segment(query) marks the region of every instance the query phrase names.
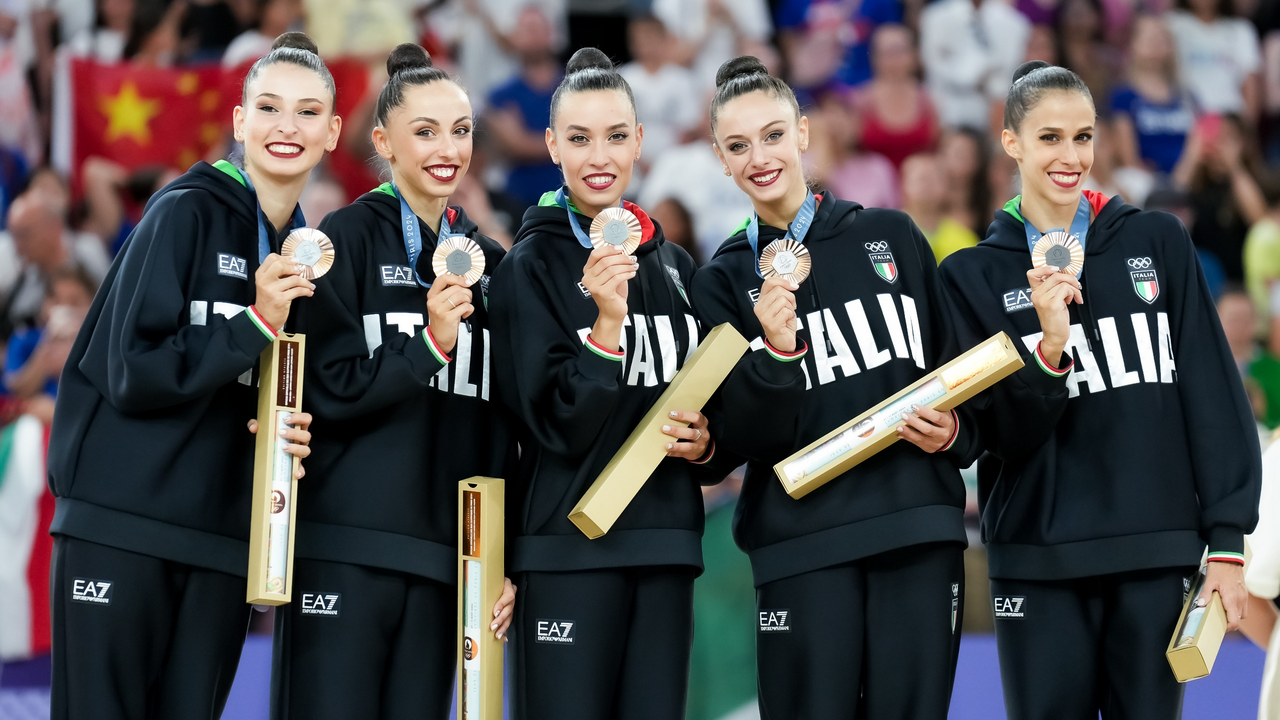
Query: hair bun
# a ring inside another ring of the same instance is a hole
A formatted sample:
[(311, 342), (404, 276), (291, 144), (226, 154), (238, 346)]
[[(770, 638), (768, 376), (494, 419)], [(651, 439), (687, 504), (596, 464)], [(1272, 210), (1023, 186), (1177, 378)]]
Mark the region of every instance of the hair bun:
[(769, 75), (768, 68), (755, 56), (746, 55), (733, 58), (723, 63), (718, 70), (715, 79), (717, 88), (737, 77), (749, 76), (758, 74), (763, 75)]
[(419, 45), (411, 43), (403, 43), (394, 48), (387, 58), (386, 65), (388, 76), (393, 76), (399, 72), (420, 68), (428, 68), (433, 67), (433, 62), (428, 52)]
[(273, 43), (272, 50), (283, 48), (293, 48), (310, 52), (314, 54), (318, 55), (318, 49), (316, 45), (309, 36), (301, 32), (292, 31), (286, 32), (278, 36)]
[(566, 75), (571, 75), (575, 73), (594, 68), (606, 72), (614, 72), (614, 66), (612, 62), (604, 52), (594, 47), (584, 47), (574, 53), (566, 66)]
[(1022, 64), (1017, 68), (1012, 77), (1011, 84), (1015, 84), (1024, 77), (1034, 71), (1044, 68), (1053, 67), (1052, 65), (1046, 62), (1038, 60), (1033, 60)]

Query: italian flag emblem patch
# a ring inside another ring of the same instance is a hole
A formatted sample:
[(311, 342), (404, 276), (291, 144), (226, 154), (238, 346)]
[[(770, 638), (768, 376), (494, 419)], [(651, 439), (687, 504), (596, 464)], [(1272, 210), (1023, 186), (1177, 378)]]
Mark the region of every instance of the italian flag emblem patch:
[(892, 253), (888, 251), (888, 245), (887, 240), (864, 244), (869, 253), (869, 257), (877, 274), (888, 283), (895, 283), (898, 278), (898, 271)]
[(1136, 270), (1131, 272), (1132, 283), (1136, 293), (1142, 300), (1151, 305), (1159, 295), (1159, 286), (1157, 276), (1155, 270)]

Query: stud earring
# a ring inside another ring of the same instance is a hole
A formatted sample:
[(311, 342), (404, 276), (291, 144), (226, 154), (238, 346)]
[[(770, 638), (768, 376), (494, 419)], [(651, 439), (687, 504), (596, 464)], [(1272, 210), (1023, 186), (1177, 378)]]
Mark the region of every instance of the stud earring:
[(723, 172), (725, 176), (731, 176), (731, 172), (729, 168), (725, 167), (724, 166), (723, 171)]

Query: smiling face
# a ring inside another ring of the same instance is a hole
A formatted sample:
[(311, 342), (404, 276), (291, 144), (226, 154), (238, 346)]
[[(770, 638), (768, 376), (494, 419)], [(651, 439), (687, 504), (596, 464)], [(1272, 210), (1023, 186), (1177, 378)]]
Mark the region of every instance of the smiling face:
[(807, 117), (796, 118), (795, 112), (789, 103), (764, 91), (754, 91), (728, 101), (720, 111), (716, 125), (715, 149), (722, 162), (728, 167), (735, 182), (750, 198), (757, 208), (772, 206), (805, 191), (801, 152), (808, 147), (809, 126)]
[(473, 150), (473, 118), (471, 105), (465, 92), (453, 81), (440, 80), (406, 88), (403, 103), (389, 112), (385, 126), (374, 128), (373, 141), (379, 155), (390, 162), (396, 185), (412, 197), (431, 199), (448, 198), (454, 192), (469, 168)]
[(635, 113), (624, 92), (612, 90), (571, 92), (561, 99), (556, 118), (556, 126), (546, 131), (546, 143), (553, 161), (561, 167), (571, 198), (579, 211), (592, 218), (605, 208), (617, 206), (631, 179), (634, 164), (640, 155), (644, 128), (636, 122)]
[(1093, 141), (1096, 112), (1091, 102), (1082, 93), (1071, 91), (1049, 91), (1025, 115), (1017, 134), (1006, 128), (1002, 134), (1002, 144), (1007, 154), (1017, 160), (1025, 196), (1034, 195), (1056, 205), (1075, 205), (1094, 161)]
[(342, 121), (333, 112), (333, 97), (322, 79), (313, 71), (290, 63), (278, 62), (262, 68), (246, 89), (247, 105), (235, 107), (233, 121), (235, 138), (244, 144), (246, 169), (286, 184), (305, 176), (319, 163), (325, 152), (336, 148)]

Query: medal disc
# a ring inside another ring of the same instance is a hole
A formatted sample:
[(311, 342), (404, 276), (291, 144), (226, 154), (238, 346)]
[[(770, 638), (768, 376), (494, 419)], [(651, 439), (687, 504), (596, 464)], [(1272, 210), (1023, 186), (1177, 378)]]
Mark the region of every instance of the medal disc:
[(310, 281), (322, 276), (332, 267), (335, 255), (333, 243), (323, 232), (312, 228), (299, 228), (288, 235), (282, 245), (281, 255), (302, 266), (301, 275)]
[(760, 271), (765, 279), (775, 276), (779, 276), (789, 279), (798, 285), (804, 282), (811, 270), (811, 257), (805, 245), (790, 239), (781, 239), (770, 243), (761, 254), (759, 265)]
[(485, 269), (485, 259), (483, 253), (477, 244), (467, 236), (453, 235), (439, 242), (432, 256), (432, 268), (437, 278), (448, 273), (462, 277), (466, 286), (471, 286), (481, 278)]
[(589, 235), (592, 245), (597, 249), (608, 246), (620, 247), (629, 256), (641, 243), (641, 226), (636, 216), (628, 210), (618, 207), (610, 207), (598, 214), (591, 224)]
[(1033, 266), (1037, 268), (1047, 265), (1058, 267), (1062, 271), (1078, 276), (1082, 272), (1084, 260), (1084, 250), (1077, 238), (1063, 231), (1056, 231), (1043, 235), (1036, 243), (1032, 251)]

